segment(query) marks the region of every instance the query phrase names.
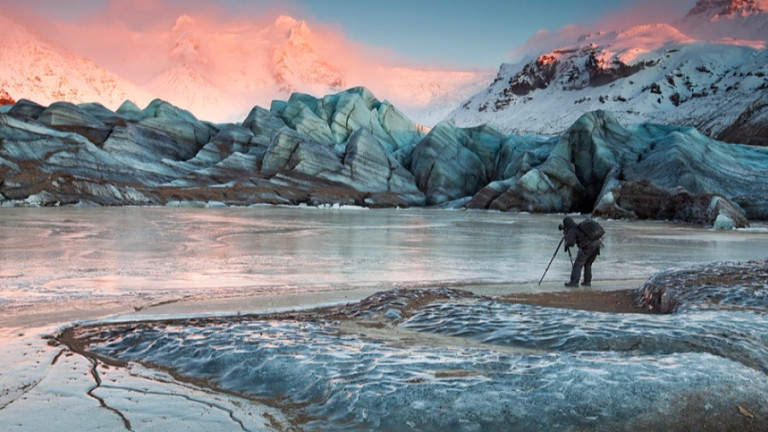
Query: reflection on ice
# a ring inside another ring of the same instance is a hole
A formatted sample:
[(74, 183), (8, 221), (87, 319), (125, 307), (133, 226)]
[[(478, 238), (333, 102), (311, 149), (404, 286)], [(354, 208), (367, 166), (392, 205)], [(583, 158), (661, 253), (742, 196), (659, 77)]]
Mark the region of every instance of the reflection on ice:
[[(765, 258), (768, 231), (721, 232), (667, 223), (606, 221), (606, 245), (594, 268), (597, 283), (610, 290), (612, 280), (660, 276), (645, 287), (660, 304), (672, 305), (673, 315), (623, 315), (515, 305), (445, 289), (415, 289), (445, 286), (496, 285), (509, 288), (538, 281), (559, 240), (557, 226), (563, 216), (420, 210), (347, 211), (276, 208), (234, 209), (61, 209), (0, 209), (0, 324), (62, 308), (69, 313), (44, 320), (78, 317), (77, 312), (98, 304), (101, 317), (112, 303), (119, 312), (187, 298), (258, 298), (262, 294), (345, 292), (362, 287), (385, 291), (358, 304), (277, 316), (249, 316), (74, 327), (73, 331), (89, 341), (91, 352), (176, 372), (174, 377), (265, 400), (284, 411), (299, 430), (455, 431), (532, 430), (668, 430), (671, 424), (681, 429), (742, 430), (768, 418), (765, 263), (750, 264), (735, 272), (704, 263)], [(547, 281), (566, 281), (571, 262), (561, 252), (547, 275)], [(119, 399), (119, 381), (90, 393)], [(132, 406), (134, 396), (124, 397), (108, 406)], [(666, 271), (695, 265), (691, 271)]]
[[(74, 208), (0, 209), (0, 306), (9, 311), (56, 306), (71, 300), (127, 303), (136, 307), (200, 294), (206, 298), (274, 292), (316, 292), (369, 287), (378, 290), (408, 287), (527, 283), (538, 281), (559, 242), (561, 215), (535, 215), (486, 212), (425, 210), (376, 210), (358, 211), (259, 207), (235, 209), (121, 208), (78, 209)], [(758, 230), (723, 232), (658, 222), (602, 221), (606, 229), (605, 247), (593, 270), (596, 280), (642, 279), (665, 268), (726, 260), (765, 258), (768, 232)], [(560, 252), (547, 275), (547, 281), (566, 280), (571, 267), (566, 254)]]

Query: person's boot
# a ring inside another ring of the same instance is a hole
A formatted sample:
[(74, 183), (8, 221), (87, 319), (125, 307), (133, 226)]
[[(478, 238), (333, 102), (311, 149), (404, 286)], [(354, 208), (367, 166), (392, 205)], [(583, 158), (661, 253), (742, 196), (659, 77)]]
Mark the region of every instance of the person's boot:
[[(577, 264), (574, 265), (571, 271), (569, 282), (564, 284), (565, 286), (570, 288), (579, 287), (579, 281), (581, 278), (581, 273), (582, 267)], [(577, 260), (578, 262), (578, 257)]]
[(591, 287), (591, 282), (586, 282), (586, 281), (582, 283), (581, 286), (586, 287)]

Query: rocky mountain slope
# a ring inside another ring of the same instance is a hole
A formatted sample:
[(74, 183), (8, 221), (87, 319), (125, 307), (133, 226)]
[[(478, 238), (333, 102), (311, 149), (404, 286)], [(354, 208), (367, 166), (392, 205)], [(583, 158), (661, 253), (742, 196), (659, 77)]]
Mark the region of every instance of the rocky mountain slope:
[(695, 127), (711, 137), (730, 142), (768, 145), (768, 49), (768, 6), (764, 0), (700, 0), (686, 16), (673, 24), (642, 25), (625, 30), (587, 34), (572, 44), (551, 51), (519, 64), (503, 64), (491, 85), (465, 102), (449, 116), (457, 125), (468, 126), (487, 123), (507, 133), (536, 134), (560, 134), (586, 112), (601, 110), (611, 111), (620, 122), (631, 124), (649, 122)]
[(114, 112), (98, 104), (54, 103), (46, 107), (22, 99), (0, 117), (0, 204), (8, 206), (101, 205), (247, 205), (259, 203), (391, 207), (432, 206), (538, 212), (588, 212), (613, 218), (675, 219), (725, 228), (748, 225), (748, 219), (768, 220), (768, 148), (723, 143), (707, 137), (693, 128), (653, 125), (622, 126), (608, 111), (587, 112), (560, 136), (546, 138), (506, 135), (490, 127), (459, 128), (445, 121), (426, 133), (391, 104), (378, 99), (366, 88), (356, 88), (319, 98), (295, 92), (287, 101), (275, 101), (269, 110), (255, 106), (243, 123), (217, 124), (199, 121), (190, 113), (157, 99), (142, 110), (128, 101)]

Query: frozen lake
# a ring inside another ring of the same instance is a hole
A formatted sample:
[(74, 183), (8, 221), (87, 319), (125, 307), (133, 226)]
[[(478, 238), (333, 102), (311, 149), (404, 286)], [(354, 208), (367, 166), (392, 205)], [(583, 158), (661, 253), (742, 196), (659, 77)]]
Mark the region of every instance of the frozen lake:
[[(137, 307), (197, 295), (211, 297), (353, 290), (363, 287), (375, 290), (410, 287), (538, 283), (561, 237), (557, 227), (563, 216), (464, 211), (332, 209), (266, 207), (232, 209), (128, 208), (70, 208), (0, 209), (0, 309), (5, 314), (34, 310), (40, 315), (51, 305), (81, 307), (84, 303), (101, 304), (133, 302)], [(722, 232), (671, 223), (605, 221), (605, 246), (594, 267), (595, 281), (641, 279), (666, 268), (709, 262), (760, 259), (768, 256), (768, 232), (763, 224), (746, 231)], [(546, 282), (566, 281), (570, 266), (567, 254), (560, 250), (546, 276)]]
[[(358, 300), (363, 292), (440, 287), (468, 288), (479, 294), (562, 290), (571, 268), (567, 253), (558, 252), (542, 286), (537, 283), (559, 243), (562, 216), (463, 211), (334, 209), (260, 207), (220, 209), (142, 208), (87, 208), (0, 209), (0, 350), (0, 422), (14, 430), (88, 430), (106, 426), (111, 430), (371, 430), (380, 431), (579, 430), (690, 429), (713, 430), (765, 423), (768, 388), (768, 284), (762, 276), (734, 289), (714, 285), (686, 297), (682, 312), (665, 316), (592, 312), (511, 304), (484, 297), (456, 297), (449, 288), (446, 299), (401, 313), (397, 307), (408, 301), (397, 298), (372, 303), (380, 313), (362, 314), (363, 323), (319, 316), (312, 319), (241, 317), (239, 312), (280, 310)], [(594, 290), (639, 287), (652, 273), (698, 265), (720, 273), (720, 262), (768, 259), (768, 230), (763, 223), (746, 230), (726, 232), (662, 222), (600, 221), (606, 229), (605, 246), (594, 267)], [(92, 352), (131, 363), (131, 367), (113, 367), (46, 344), (33, 333), (86, 320), (98, 320), (96, 327), (83, 326), (80, 337), (90, 340)], [(208, 321), (165, 321), (136, 325), (132, 320), (224, 312), (234, 316)], [(359, 312), (353, 304), (340, 308), (344, 317)], [(197, 301), (199, 307), (185, 311), (181, 306)]]

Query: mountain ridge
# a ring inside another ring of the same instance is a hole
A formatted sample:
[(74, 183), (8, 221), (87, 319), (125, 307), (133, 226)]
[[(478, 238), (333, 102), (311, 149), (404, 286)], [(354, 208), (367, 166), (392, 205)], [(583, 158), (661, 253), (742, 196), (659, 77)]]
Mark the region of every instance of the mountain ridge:
[[(0, 52), (12, 51), (5, 57), (16, 61), (16, 68), (4, 68), (0, 88), (9, 95), (8, 100), (28, 99), (46, 105), (62, 99), (75, 103), (98, 102), (113, 109), (127, 99), (144, 106), (156, 97), (193, 112), (200, 118), (217, 122), (242, 121), (254, 105), (269, 106), (273, 99), (288, 99), (292, 93), (331, 94), (349, 87), (364, 85), (379, 95), (403, 108), (413, 120), (423, 124), (435, 124), (460, 102), (484, 86), (493, 76), (493, 72), (409, 68), (398, 65), (372, 64), (350, 47), (340, 57), (331, 44), (316, 34), (306, 21), (280, 16), (266, 26), (256, 28), (236, 25), (212, 29), (195, 17), (184, 15), (178, 17), (168, 32), (168, 47), (166, 66), (145, 83), (132, 83), (84, 58), (68, 52), (52, 43), (41, 39), (7, 17), (0, 15), (4, 27), (17, 33), (17, 37), (0, 39)], [(44, 75), (36, 70), (45, 67), (47, 76), (60, 78), (62, 86), (42, 80), (35, 82), (33, 77)], [(414, 88), (429, 90), (414, 102), (410, 102)], [(36, 56), (19, 48), (24, 46), (44, 55)], [(76, 71), (80, 80), (67, 79), (72, 71)], [(431, 103), (435, 100), (442, 101), (436, 106)], [(32, 81), (26, 77), (32, 71)]]
[(711, 19), (717, 19), (738, 14), (743, 16), (756, 13), (765, 12), (768, 8), (768, 1), (764, 0), (699, 0), (695, 6), (687, 13), (686, 18), (697, 15), (703, 15)]
[[(264, 27), (246, 29), (238, 25), (212, 30), (196, 18), (182, 14), (170, 28), (166, 67), (140, 87), (85, 59), (46, 43), (0, 14), (6, 36), (0, 43), (0, 77), (0, 99), (10, 102), (26, 98), (45, 105), (61, 100), (77, 103), (97, 101), (113, 109), (128, 99), (142, 106), (158, 98), (194, 113), (198, 118), (218, 122), (241, 122), (254, 105), (269, 106), (273, 100), (287, 100), (294, 92), (318, 95), (337, 93), (347, 87), (364, 86), (395, 105), (417, 123), (432, 126), (445, 119), (467, 127), (486, 123), (504, 133), (551, 134), (560, 133), (584, 113), (596, 110), (610, 110), (623, 123), (659, 122), (696, 127), (711, 137), (733, 142), (768, 145), (761, 131), (768, 130), (768, 110), (761, 101), (768, 88), (766, 37), (768, 33), (768, 0), (699, 0), (687, 15), (670, 24), (654, 23), (623, 29), (586, 33), (575, 41), (518, 64), (502, 64), (495, 76), (475, 71), (448, 71), (370, 64), (360, 69), (361, 57), (352, 49), (343, 56), (332, 54), (306, 22), (282, 15)], [(252, 36), (246, 44), (241, 41), (244, 35)]]
[[(467, 127), (486, 123), (506, 133), (537, 134), (559, 134), (584, 113), (600, 109), (613, 112), (622, 123), (652, 122), (696, 127), (709, 136), (733, 142), (768, 145), (768, 141), (755, 134), (734, 133), (732, 126), (740, 117), (742, 127), (768, 130), (768, 109), (758, 101), (768, 90), (768, 52), (765, 47), (767, 32), (761, 32), (768, 20), (763, 3), (752, 0), (713, 1), (701, 0), (687, 16), (675, 24), (647, 24), (621, 30), (585, 34), (572, 44), (563, 46), (517, 64), (502, 64), (494, 81), (484, 90), (471, 97), (447, 117), (458, 125)], [(697, 28), (699, 38), (709, 30), (701, 25), (701, 21), (727, 22), (728, 27), (741, 26), (743, 39), (722, 40), (721, 28), (715, 27), (708, 40), (701, 40), (679, 27)]]

